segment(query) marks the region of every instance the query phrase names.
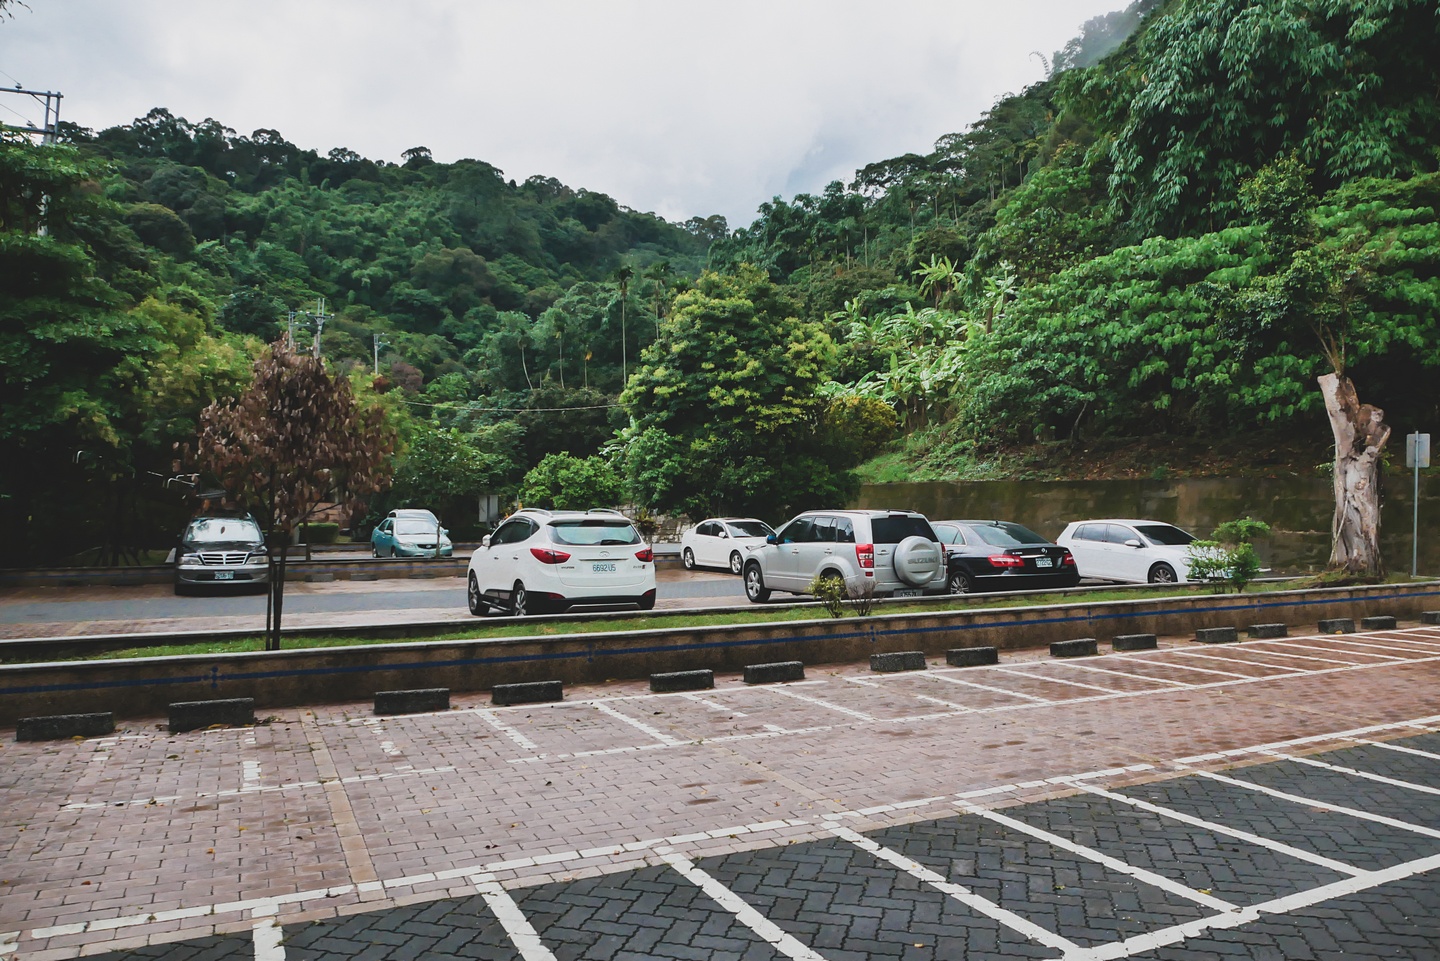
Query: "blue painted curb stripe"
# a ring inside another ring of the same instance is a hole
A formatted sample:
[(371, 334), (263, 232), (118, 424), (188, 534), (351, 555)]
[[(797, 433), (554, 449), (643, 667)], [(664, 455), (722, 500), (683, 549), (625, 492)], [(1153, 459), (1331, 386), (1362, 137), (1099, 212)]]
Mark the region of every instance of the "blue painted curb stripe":
[[(1294, 600), (1257, 600), (1250, 603), (1168, 608), (1100, 614), (1089, 613), (952, 625), (899, 628), (874, 628), (808, 636), (790, 635), (775, 637), (613, 648), (590, 647), (586, 650), (408, 662), (240, 672), (221, 674), (217, 667), (206, 674), (175, 677), (148, 677), (43, 685), (24, 685), (0, 688), (0, 697), (11, 695), (83, 691), (205, 683), (217, 688), (221, 683), (286, 678), (338, 676), (385, 672), (399, 672), (624, 656), (822, 642), (863, 638), (893, 637), (949, 631), (962, 632), (1050, 624), (1122, 621), (1156, 616), (1301, 608), (1336, 603), (1347, 598), (1321, 598)], [(1372, 602), (1440, 596), (1439, 588), (1425, 591), (1368, 595), (1362, 600)], [(486, 643), (458, 641), (452, 644)]]

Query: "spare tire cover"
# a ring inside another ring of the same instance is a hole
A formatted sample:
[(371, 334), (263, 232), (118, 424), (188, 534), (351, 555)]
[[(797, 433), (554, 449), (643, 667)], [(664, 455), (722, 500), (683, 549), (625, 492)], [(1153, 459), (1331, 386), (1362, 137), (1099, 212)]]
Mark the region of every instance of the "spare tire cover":
[(898, 544), (893, 555), (893, 563), (896, 575), (904, 582), (913, 586), (918, 586), (926, 584), (933, 580), (942, 567), (942, 552), (939, 544), (920, 536), (909, 536)]

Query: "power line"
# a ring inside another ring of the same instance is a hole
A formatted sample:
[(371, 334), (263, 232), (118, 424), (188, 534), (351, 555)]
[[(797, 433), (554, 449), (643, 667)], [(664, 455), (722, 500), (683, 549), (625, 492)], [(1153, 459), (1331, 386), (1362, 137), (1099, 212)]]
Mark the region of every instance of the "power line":
[(457, 407), (452, 403), (446, 404), (434, 404), (408, 400), (402, 402), (414, 406), (461, 411), (480, 412), (502, 412), (509, 413), (532, 412), (557, 412), (598, 410), (616, 408), (623, 406), (617, 403), (585, 406), (540, 408), (486, 407), (471, 406)]

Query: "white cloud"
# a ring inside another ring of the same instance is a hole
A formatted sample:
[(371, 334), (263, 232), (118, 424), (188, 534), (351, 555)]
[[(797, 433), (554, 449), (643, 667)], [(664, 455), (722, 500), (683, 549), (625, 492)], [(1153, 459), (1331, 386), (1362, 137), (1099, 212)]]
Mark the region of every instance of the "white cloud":
[[(411, 0), (252, 0), (244, 4), (189, 0), (33, 0), (0, 26), (0, 79), (65, 93), (62, 117), (95, 129), (129, 122), (159, 105), (195, 122), (210, 116), (243, 133), (271, 127), (296, 144), (323, 152), (344, 145), (374, 159), (399, 160), (402, 150), (424, 144), (443, 162), (469, 156), (492, 163), (519, 181), (538, 172), (674, 219), (720, 212), (739, 226), (770, 196), (820, 190), (831, 179), (847, 180), (866, 163), (911, 151), (927, 152), (937, 137), (969, 126), (1000, 97), (1044, 76), (1034, 51), (1049, 57), (1091, 17), (1123, 7), (1126, 0), (899, 0), (882, 6), (850, 0), (736, 0), (717, 5), (683, 0)], [(28, 111), (20, 97), (3, 96), (0, 108)]]

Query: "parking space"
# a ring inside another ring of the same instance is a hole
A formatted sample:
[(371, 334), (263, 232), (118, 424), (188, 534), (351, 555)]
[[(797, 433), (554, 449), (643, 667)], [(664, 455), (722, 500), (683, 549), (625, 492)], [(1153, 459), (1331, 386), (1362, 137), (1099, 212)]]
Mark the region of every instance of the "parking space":
[(1428, 957), (1440, 934), (1440, 630), (1415, 629), (1053, 660), (1023, 655), (997, 666), (876, 675), (859, 666), (811, 667), (806, 682), (751, 688), (725, 676), (714, 691), (655, 696), (630, 683), (571, 690), (563, 704), (497, 708), (478, 697), (437, 713), (375, 719), (361, 705), (289, 712), (255, 728), (168, 735), (138, 724), (110, 738), (53, 744), (6, 744), (0, 758), (4, 837), (0, 892), (0, 958), (523, 958), (1031, 958)]

